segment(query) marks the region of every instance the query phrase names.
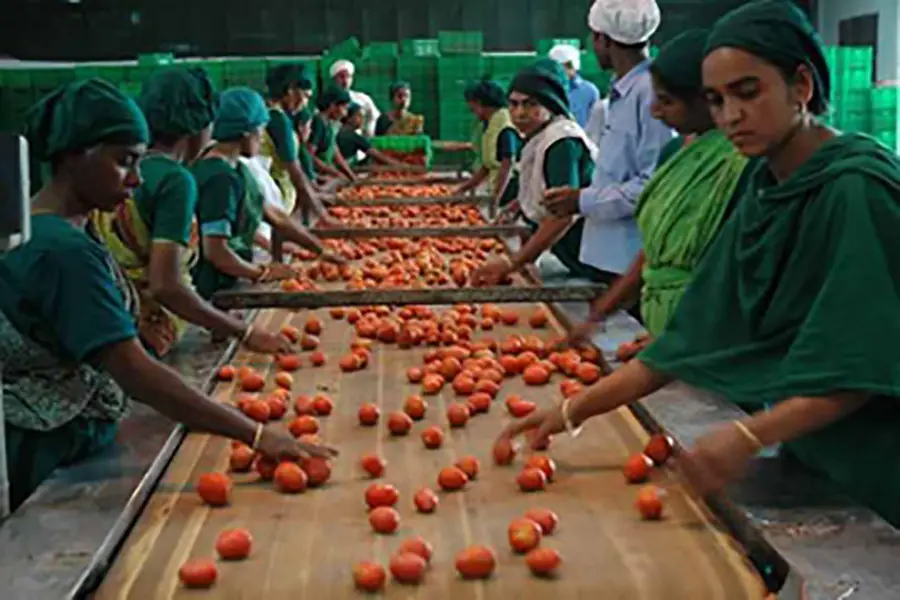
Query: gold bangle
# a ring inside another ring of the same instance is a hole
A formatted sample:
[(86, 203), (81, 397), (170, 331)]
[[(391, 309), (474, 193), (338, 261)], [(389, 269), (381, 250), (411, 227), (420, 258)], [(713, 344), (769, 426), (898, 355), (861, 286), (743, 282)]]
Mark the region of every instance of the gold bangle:
[(264, 427), (261, 423), (257, 424), (251, 448), (253, 451), (257, 451), (264, 431)]
[(761, 451), (765, 446), (758, 437), (758, 436), (753, 433), (746, 424), (738, 420), (733, 421), (733, 423), (738, 430), (751, 444), (756, 452)]

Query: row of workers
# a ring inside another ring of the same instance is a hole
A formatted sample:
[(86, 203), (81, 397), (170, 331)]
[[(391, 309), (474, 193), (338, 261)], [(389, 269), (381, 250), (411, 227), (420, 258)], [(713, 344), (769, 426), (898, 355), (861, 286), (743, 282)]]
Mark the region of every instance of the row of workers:
[[(700, 491), (717, 491), (739, 476), (761, 447), (780, 444), (894, 523), (900, 522), (900, 465), (877, 460), (897, 449), (900, 384), (897, 353), (877, 340), (890, 338), (896, 323), (900, 254), (894, 242), (900, 190), (900, 160), (866, 135), (837, 133), (816, 118), (826, 110), (830, 79), (820, 40), (808, 20), (793, 4), (779, 0), (758, 0), (728, 14), (710, 32), (688, 32), (667, 44), (652, 64), (646, 61), (646, 42), (660, 19), (653, 1), (597, 0), (589, 15), (598, 56), (617, 68), (606, 131), (597, 150), (571, 116), (564, 81), (555, 62), (541, 62), (518, 73), (505, 99), (509, 117), (524, 136), (516, 167), (519, 188), (515, 203), (537, 230), (508, 270), (576, 227), (578, 220), (559, 206), (572, 198), (553, 189), (575, 190), (578, 205), (601, 180), (606, 153), (621, 156), (642, 145), (621, 114), (647, 115), (638, 132), (673, 127), (681, 134), (662, 159), (654, 158), (636, 199), (644, 246), (630, 283), (616, 285), (624, 299), (643, 284), (642, 309), (656, 339), (638, 358), (577, 396), (511, 425), (501, 436), (502, 440), (537, 428), (536, 445), (552, 434), (578, 432), (584, 421), (639, 399), (678, 379), (744, 404), (750, 415), (704, 436), (680, 460)], [(142, 349), (114, 263), (85, 227), (88, 212), (114, 212), (140, 185), (137, 167), (150, 135), (144, 117), (134, 104), (110, 86), (92, 81), (70, 85), (42, 103), (33, 114), (28, 135), (55, 175), (34, 197), (34, 240), (0, 259), (0, 340), (12, 375), (4, 384), (11, 411), (7, 427), (12, 483), (19, 496), (54, 466), (83, 457), (109, 444), (126, 406), (122, 392), (196, 428), (242, 440), (268, 454), (333, 453), (328, 447), (304, 446), (216, 404), (192, 390)], [(228, 125), (213, 160), (253, 151), (269, 114), (249, 90), (226, 91), (215, 128)], [(591, 192), (601, 205), (622, 199), (619, 183)], [(495, 87), (485, 84), (471, 96), (480, 106), (498, 104)], [(852, 328), (840, 317), (859, 306)], [(497, 267), (491, 265), (476, 277), (488, 279)], [(870, 334), (888, 328), (883, 339)]]

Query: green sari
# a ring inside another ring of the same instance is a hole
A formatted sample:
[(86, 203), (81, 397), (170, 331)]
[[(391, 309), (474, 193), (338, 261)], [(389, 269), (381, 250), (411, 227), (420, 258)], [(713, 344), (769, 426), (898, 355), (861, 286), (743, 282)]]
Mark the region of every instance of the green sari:
[(636, 213), (638, 226), (642, 235), (646, 262), (642, 274), (644, 283), (641, 296), (641, 315), (648, 332), (655, 337), (661, 334), (693, 275), (694, 270), (719, 230), (747, 162), (746, 158), (739, 154), (725, 136), (716, 129), (702, 135), (678, 151), (658, 169), (646, 186), (638, 201)]
[(900, 353), (894, 344), (900, 333), (900, 158), (867, 136), (846, 133), (827, 142), (787, 180), (776, 184), (764, 162), (757, 165), (734, 213), (711, 246), (662, 335), (638, 357), (650, 368), (737, 402), (760, 407), (794, 397), (818, 397), (846, 390), (871, 394), (872, 400), (855, 414), (785, 446), (808, 466), (827, 475), (849, 494), (868, 504), (894, 525), (900, 525), (900, 462), (889, 459), (900, 452)]

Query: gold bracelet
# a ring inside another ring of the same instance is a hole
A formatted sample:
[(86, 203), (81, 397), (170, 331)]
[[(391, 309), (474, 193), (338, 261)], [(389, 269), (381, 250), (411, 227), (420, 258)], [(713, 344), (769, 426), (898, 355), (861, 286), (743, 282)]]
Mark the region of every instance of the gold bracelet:
[(733, 421), (733, 423), (738, 430), (751, 444), (756, 452), (758, 452), (765, 448), (764, 444), (761, 441), (749, 428), (746, 424), (738, 420)]
[(261, 423), (256, 425), (256, 429), (251, 447), (252, 451), (257, 451), (264, 431), (264, 427)]

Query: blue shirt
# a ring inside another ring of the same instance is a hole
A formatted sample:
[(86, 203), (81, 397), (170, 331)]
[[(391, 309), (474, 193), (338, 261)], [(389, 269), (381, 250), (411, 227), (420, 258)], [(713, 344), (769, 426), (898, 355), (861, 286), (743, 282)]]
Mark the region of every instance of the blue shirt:
[(654, 96), (650, 71), (650, 61), (646, 60), (635, 67), (622, 78), (614, 81), (609, 99), (608, 115), (591, 186), (581, 191), (578, 209), (585, 218), (580, 257), (581, 262), (601, 270), (616, 273), (624, 273), (633, 261), (642, 245), (634, 217), (636, 202), (645, 185), (655, 170), (661, 150), (676, 135), (673, 130), (651, 116), (651, 106)]
[(568, 89), (570, 106), (570, 110), (575, 119), (582, 128), (586, 127), (594, 104), (598, 101), (600, 96), (598, 88), (592, 83), (583, 79), (581, 76), (576, 74), (576, 76), (570, 80)]

